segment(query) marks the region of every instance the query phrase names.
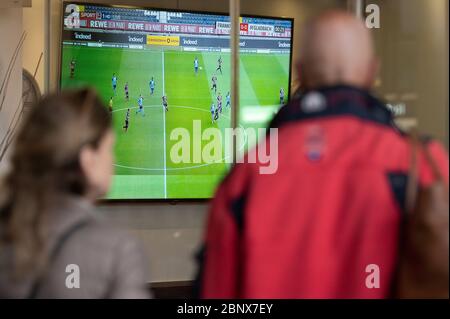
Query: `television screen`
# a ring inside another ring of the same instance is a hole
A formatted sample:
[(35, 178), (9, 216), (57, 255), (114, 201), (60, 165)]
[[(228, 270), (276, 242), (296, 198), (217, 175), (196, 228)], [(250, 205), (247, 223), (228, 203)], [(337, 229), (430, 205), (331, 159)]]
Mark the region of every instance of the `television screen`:
[[(93, 86), (101, 96), (110, 110), (116, 135), (115, 156), (115, 175), (108, 199), (199, 199), (212, 197), (217, 185), (229, 170), (232, 156), (225, 149), (227, 132), (231, 126), (232, 99), (230, 93), (231, 74), (230, 45), (230, 17), (222, 14), (65, 2), (63, 8), (60, 72), (60, 88)], [(249, 138), (246, 132), (251, 129), (264, 128), (282, 104), (286, 102), (289, 97), (293, 19), (244, 16), (240, 19), (239, 104), (239, 127), (245, 131), (237, 141), (236, 151), (249, 149), (257, 142), (257, 138)]]

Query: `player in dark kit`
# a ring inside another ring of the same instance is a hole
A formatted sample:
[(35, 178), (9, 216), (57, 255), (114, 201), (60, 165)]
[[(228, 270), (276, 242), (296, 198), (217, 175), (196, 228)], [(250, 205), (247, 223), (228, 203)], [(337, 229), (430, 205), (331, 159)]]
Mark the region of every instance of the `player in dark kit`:
[(217, 71), (215, 72), (220, 71), (221, 75), (222, 73), (222, 57), (220, 56), (217, 62), (218, 62), (218, 66), (216, 70)]
[(212, 81), (212, 85), (211, 90), (214, 90), (215, 94), (217, 93), (217, 79), (216, 75), (213, 75), (211, 81)]
[(128, 108), (125, 119), (125, 123), (123, 127), (124, 131), (127, 132), (129, 127), (129, 121), (130, 113), (130, 109)]
[(217, 97), (218, 112), (221, 113), (222, 113), (222, 96), (220, 92), (219, 93)]
[(217, 108), (219, 107), (215, 108), (214, 118), (214, 122), (218, 120), (219, 118), (219, 108)]
[(128, 83), (127, 81), (124, 88), (125, 92), (125, 95), (126, 101), (129, 101), (129, 88)]
[(162, 103), (164, 108), (167, 113), (168, 110), (168, 104), (167, 97), (168, 96), (164, 95), (162, 97)]
[(76, 63), (74, 59), (72, 59), (70, 63), (70, 78), (73, 78), (74, 76), (75, 69), (75, 65)]

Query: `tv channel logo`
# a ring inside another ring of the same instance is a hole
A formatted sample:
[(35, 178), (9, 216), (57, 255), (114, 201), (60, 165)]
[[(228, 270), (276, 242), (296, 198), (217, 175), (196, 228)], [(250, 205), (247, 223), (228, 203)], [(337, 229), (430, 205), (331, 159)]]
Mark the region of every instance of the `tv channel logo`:
[(74, 4), (70, 4), (66, 6), (65, 11), (68, 15), (64, 20), (64, 26), (70, 29), (75, 28), (79, 28), (80, 26), (80, 8), (78, 5)]

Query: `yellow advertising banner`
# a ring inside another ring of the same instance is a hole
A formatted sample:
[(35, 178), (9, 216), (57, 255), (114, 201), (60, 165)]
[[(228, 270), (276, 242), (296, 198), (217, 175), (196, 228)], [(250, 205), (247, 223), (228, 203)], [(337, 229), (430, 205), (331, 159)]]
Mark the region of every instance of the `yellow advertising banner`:
[(180, 37), (178, 36), (161, 36), (147, 35), (147, 45), (151, 45), (168, 46), (179, 46), (180, 44)]

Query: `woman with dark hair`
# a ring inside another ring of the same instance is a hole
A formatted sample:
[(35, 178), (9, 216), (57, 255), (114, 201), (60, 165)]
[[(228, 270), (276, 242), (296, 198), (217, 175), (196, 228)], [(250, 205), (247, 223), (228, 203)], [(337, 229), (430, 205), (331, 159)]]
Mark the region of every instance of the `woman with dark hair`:
[(113, 155), (114, 136), (111, 126), (111, 117), (106, 107), (92, 90), (68, 91), (46, 97), (30, 111), (17, 136), (11, 158), (11, 169), (0, 184), (0, 298), (148, 298), (145, 258), (137, 242), (131, 237), (111, 227), (96, 216), (93, 202), (107, 193), (113, 171)]

